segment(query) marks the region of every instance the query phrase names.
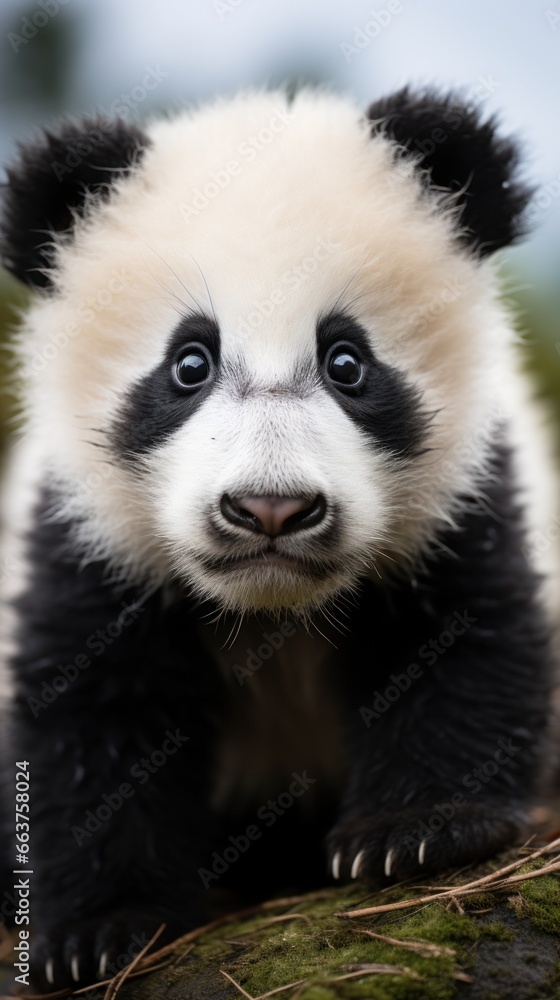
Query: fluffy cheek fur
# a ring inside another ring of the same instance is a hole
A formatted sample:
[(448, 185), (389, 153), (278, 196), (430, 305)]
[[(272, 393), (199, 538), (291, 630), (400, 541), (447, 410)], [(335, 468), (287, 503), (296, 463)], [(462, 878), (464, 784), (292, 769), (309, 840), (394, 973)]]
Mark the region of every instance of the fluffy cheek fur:
[[(323, 603), (373, 569), (387, 541), (398, 479), (389, 467), (389, 462), (366, 438), (322, 388), (316, 387), (305, 397), (268, 398), (257, 390), (247, 398), (238, 398), (226, 389), (216, 392), (172, 439), (144, 460), (144, 483), (160, 538), (173, 572), (193, 586), (200, 595), (215, 598), (224, 608), (243, 611), (286, 608), (304, 611)], [(305, 561), (308, 573), (275, 565), (233, 571), (208, 565), (208, 561), (255, 554), (263, 549), (263, 537), (230, 528), (220, 514), (220, 498), (226, 493), (237, 497), (245, 494), (323, 495), (327, 503), (327, 517), (318, 527), (279, 539), (276, 546), (284, 555)], [(223, 531), (220, 536), (212, 530), (215, 524)]]

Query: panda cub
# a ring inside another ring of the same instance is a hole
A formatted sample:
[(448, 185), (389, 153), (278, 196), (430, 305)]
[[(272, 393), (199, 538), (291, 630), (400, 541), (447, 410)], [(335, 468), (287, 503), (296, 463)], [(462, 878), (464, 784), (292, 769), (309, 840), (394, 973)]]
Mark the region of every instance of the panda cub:
[(513, 358), (514, 327), (500, 298), (493, 253), (518, 237), (529, 194), (517, 175), (518, 151), (489, 120), (456, 97), (405, 89), (359, 113), (347, 100), (314, 91), (250, 93), (143, 127), (123, 120), (68, 121), (23, 148), (6, 184), (2, 245), (5, 267), (36, 291), (16, 341), (26, 414), (5, 490), (5, 684), (9, 722), (5, 814), (12, 817), (14, 764), (29, 762), (35, 983), (48, 990), (90, 982), (164, 921), (170, 936), (202, 922), (210, 888), (240, 885), (255, 893), (334, 880), (403, 879), (476, 861), (525, 836), (545, 757), (552, 668), (551, 612), (555, 569), (536, 562), (531, 534), (557, 511), (541, 432)]

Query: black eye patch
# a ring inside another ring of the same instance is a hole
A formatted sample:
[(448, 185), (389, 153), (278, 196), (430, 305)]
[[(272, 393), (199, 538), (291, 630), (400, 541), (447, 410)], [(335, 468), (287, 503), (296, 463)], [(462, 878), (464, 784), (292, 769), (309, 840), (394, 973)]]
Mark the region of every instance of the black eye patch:
[(349, 417), (373, 438), (380, 447), (406, 457), (412, 457), (421, 453), (429, 418), (422, 405), (421, 393), (409, 384), (401, 372), (375, 357), (365, 330), (356, 320), (341, 313), (332, 313), (322, 318), (317, 325), (317, 357), (320, 372), (326, 387)]
[(170, 339), (164, 358), (155, 368), (132, 385), (126, 395), (111, 429), (110, 438), (114, 450), (126, 461), (143, 454), (156, 447), (187, 421), (209, 395), (216, 381), (220, 357), (220, 333), (215, 321), (201, 314), (193, 314), (181, 320)]

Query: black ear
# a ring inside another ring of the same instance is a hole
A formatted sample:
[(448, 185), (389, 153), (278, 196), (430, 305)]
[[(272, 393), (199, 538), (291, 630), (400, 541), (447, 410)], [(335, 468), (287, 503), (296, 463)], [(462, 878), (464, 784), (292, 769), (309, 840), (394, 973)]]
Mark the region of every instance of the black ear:
[(481, 257), (509, 244), (522, 234), (522, 215), (532, 193), (516, 177), (519, 160), (518, 150), (513, 142), (499, 136), (494, 119), (484, 121), (476, 105), (465, 104), (453, 94), (443, 97), (431, 91), (415, 94), (405, 88), (395, 94), (370, 106), (366, 115), (372, 123), (372, 133), (386, 135), (415, 157), (429, 184), (457, 193), (461, 214), (458, 221), (460, 228), (459, 238)]
[(19, 160), (7, 170), (8, 181), (5, 187), (0, 242), (0, 252), (4, 266), (23, 282), (35, 288), (46, 287), (50, 284), (49, 269), (52, 264), (52, 235), (71, 232), (76, 214), (82, 215), (91, 192), (106, 198), (114, 180), (133, 168), (149, 144), (147, 137), (137, 125), (119, 119), (111, 121), (100, 118), (83, 118), (80, 122), (63, 122), (56, 131), (46, 130), (38, 141), (20, 146)]

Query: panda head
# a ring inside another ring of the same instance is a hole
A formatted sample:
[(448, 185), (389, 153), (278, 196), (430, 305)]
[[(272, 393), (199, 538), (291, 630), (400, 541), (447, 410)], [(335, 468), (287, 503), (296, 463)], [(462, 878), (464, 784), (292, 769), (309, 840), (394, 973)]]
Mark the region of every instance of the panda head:
[(77, 542), (131, 575), (176, 579), (228, 609), (306, 611), (422, 552), (443, 524), (452, 522), (461, 497), (474, 490), (483, 466), (510, 330), (497, 298), (493, 270), (485, 258), (516, 238), (527, 192), (515, 181), (516, 149), (496, 135), (495, 125), (454, 98), (404, 91), (371, 107), (364, 118), (341, 99), (303, 91), (291, 104), (281, 93), (250, 94), (141, 129), (129, 123), (94, 120), (66, 124), (25, 149), (9, 174), (3, 228), (3, 260), (13, 273), (38, 290), (19, 343), (29, 414), (45, 474), (60, 485), (61, 513), (74, 519)]

